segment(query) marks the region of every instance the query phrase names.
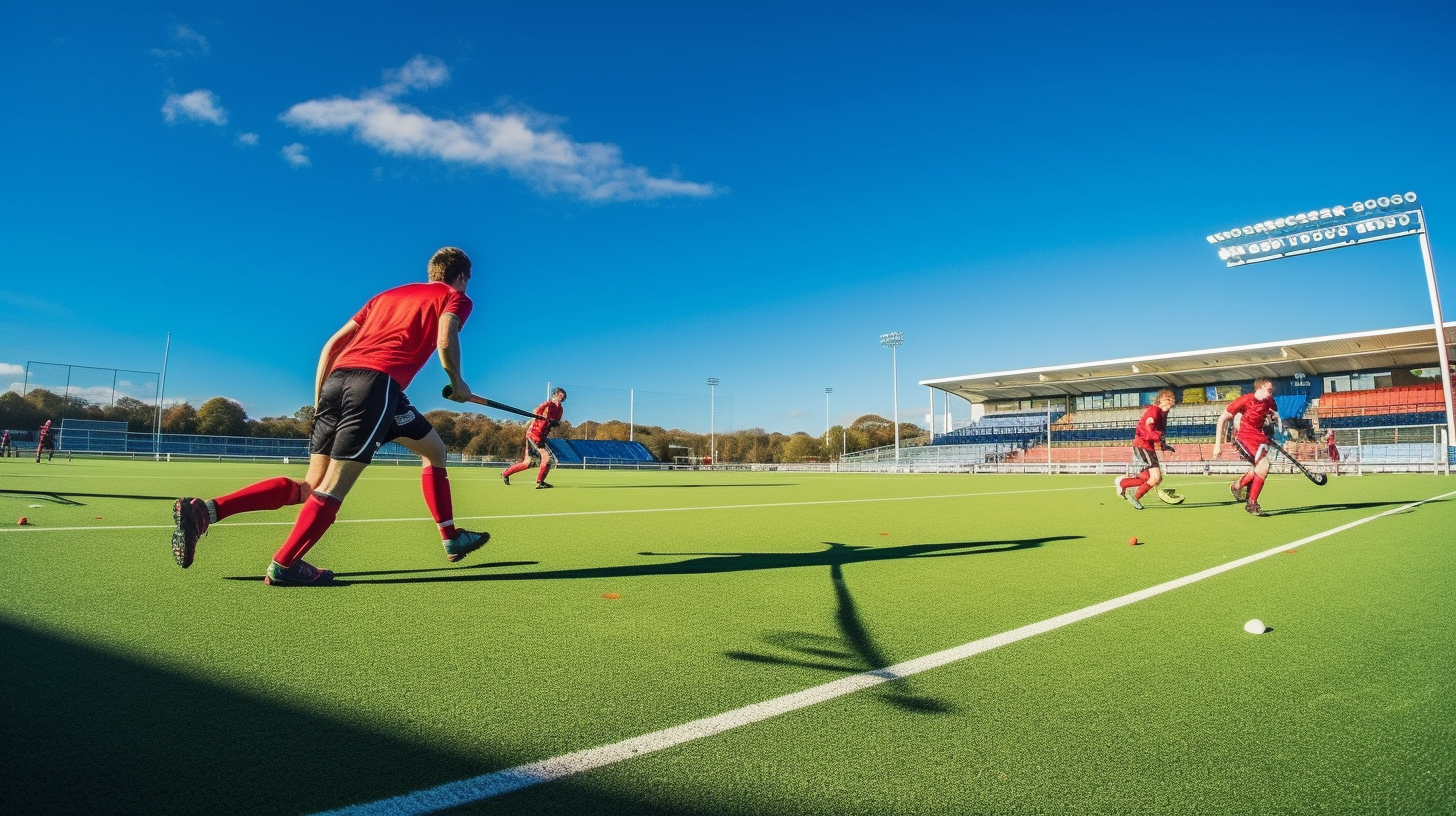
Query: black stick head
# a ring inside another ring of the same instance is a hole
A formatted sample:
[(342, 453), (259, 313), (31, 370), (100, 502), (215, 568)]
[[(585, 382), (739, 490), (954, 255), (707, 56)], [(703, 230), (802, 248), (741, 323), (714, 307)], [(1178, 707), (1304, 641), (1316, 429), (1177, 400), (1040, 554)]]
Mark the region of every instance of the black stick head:
[(1324, 486), (1328, 480), (1328, 475), (1321, 473), (1319, 474), (1315, 474), (1310, 478), (1316, 486)]

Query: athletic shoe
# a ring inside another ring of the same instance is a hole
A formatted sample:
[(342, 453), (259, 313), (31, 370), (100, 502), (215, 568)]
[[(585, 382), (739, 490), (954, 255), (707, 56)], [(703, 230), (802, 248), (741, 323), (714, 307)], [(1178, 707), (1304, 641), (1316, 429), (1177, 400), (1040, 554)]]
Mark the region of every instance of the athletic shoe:
[(1246, 485), (1241, 487), (1237, 481), (1230, 483), (1229, 487), (1231, 494), (1236, 501), (1247, 502), (1248, 498), (1248, 488)]
[(1250, 500), (1246, 502), (1246, 510), (1250, 515), (1262, 517), (1268, 515), (1260, 506), (1256, 501)]
[(1123, 488), (1120, 483), (1123, 477), (1114, 477), (1114, 487), (1118, 498), (1121, 499), (1126, 498)]
[(506, 486), (510, 486), (509, 474), (503, 471), (501, 475), (503, 482)]
[(457, 529), (455, 537), (443, 542), (448, 560), (453, 563), (461, 560), (470, 553), (478, 549), (489, 541), (490, 535), (486, 532), (474, 532), (462, 529)]
[(1144, 506), (1140, 502), (1134, 494), (1129, 493), (1127, 496), (1129, 502), (1135, 510), (1143, 510)]
[(197, 498), (186, 497), (177, 499), (174, 505), (174, 516), (175, 528), (172, 538), (172, 550), (176, 564), (185, 569), (193, 563), (198, 539), (208, 531), (210, 518), (205, 501)]
[(536, 484), (536, 489), (548, 489), (553, 488), (553, 485), (543, 481), (538, 481)]
[(291, 567), (285, 568), (274, 562), (270, 563), (264, 578), (264, 583), (273, 586), (314, 586), (330, 584), (334, 574), (331, 570), (317, 568), (300, 559)]

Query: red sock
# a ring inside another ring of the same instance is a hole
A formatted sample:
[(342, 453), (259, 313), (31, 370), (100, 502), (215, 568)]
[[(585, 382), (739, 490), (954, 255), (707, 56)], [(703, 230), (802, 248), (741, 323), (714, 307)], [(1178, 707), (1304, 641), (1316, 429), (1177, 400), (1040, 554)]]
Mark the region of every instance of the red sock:
[(543, 482), (551, 467), (549, 459), (548, 461), (543, 461), (538, 471), (537, 482)]
[(1264, 479), (1254, 476), (1252, 479), (1252, 485), (1250, 489), (1249, 498), (1249, 502), (1257, 502), (1260, 493), (1265, 483)]
[(1126, 477), (1118, 482), (1119, 487), (1125, 490), (1134, 487), (1142, 485), (1146, 482), (1146, 472), (1130, 477)]
[(341, 505), (341, 501), (333, 496), (315, 491), (304, 501), (302, 509), (288, 538), (272, 559), (277, 563), (286, 568), (292, 567), (324, 534), (334, 521)]
[(1247, 486), (1254, 480), (1255, 476), (1253, 471), (1246, 472), (1238, 481), (1236, 485), (1240, 488)]
[(530, 465), (528, 460), (527, 462), (518, 462), (507, 468), (504, 472), (504, 476), (508, 477), (514, 474), (528, 469)]
[(278, 509), (284, 506), (297, 504), (303, 501), (302, 490), (298, 482), (286, 477), (275, 477), (249, 486), (228, 495), (214, 499), (213, 504), (216, 509), (216, 521), (238, 513)]
[(448, 540), (454, 538), (456, 531), (453, 519), (452, 499), (447, 469), (426, 465), (423, 469), (421, 478), (422, 490), (426, 504), (441, 533), (442, 539)]
[(1153, 489), (1151, 485), (1144, 482), (1141, 483), (1136, 492), (1134, 498), (1139, 500), (1150, 491)]

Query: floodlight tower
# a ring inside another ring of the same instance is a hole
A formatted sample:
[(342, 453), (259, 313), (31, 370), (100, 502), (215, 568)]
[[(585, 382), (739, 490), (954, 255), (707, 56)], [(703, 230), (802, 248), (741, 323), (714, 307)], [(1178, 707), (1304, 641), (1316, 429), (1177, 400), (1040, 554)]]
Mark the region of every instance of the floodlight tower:
[(706, 382), (710, 387), (710, 456), (715, 466), (717, 462), (716, 449), (715, 424), (715, 400), (716, 386), (720, 383), (720, 379), (715, 377), (709, 377)]
[(1433, 316), (1446, 416), (1447, 446), (1456, 445), (1456, 412), (1453, 408), (1453, 385), (1444, 324), (1425, 214), (1415, 192), (1405, 192), (1294, 214), (1236, 227), (1207, 236), (1207, 242), (1217, 247), (1218, 256), (1229, 268), (1305, 254), (1415, 235), (1419, 240)]
[(894, 414), (892, 418), (892, 423), (894, 431), (895, 456), (897, 463), (900, 459), (900, 446), (898, 414), (898, 388), (897, 365), (897, 349), (903, 342), (904, 337), (902, 332), (891, 332), (880, 335), (880, 345), (890, 348), (892, 352), (892, 387), (894, 394)]
[(830, 395), (833, 391), (833, 387), (825, 387), (826, 417), (824, 439), (827, 453), (828, 435), (830, 428), (830, 409), (829, 405), (830, 399)]

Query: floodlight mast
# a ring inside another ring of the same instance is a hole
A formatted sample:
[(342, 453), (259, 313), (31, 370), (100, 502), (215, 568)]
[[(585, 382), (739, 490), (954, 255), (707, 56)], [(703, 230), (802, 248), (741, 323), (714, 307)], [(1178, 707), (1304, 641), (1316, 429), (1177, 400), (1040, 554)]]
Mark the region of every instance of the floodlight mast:
[(827, 454), (828, 436), (830, 428), (830, 406), (829, 408), (830, 395), (833, 391), (832, 387), (825, 387), (826, 421), (826, 427), (824, 437), (824, 443), (826, 446), (826, 452)]
[(892, 424), (894, 432), (895, 459), (898, 464), (900, 457), (900, 443), (898, 413), (897, 349), (903, 342), (904, 336), (902, 332), (891, 332), (880, 335), (880, 345), (890, 348), (892, 352), (892, 386), (894, 395)]
[(1447, 446), (1456, 445), (1456, 412), (1453, 408), (1453, 390), (1450, 359), (1425, 214), (1413, 191), (1305, 213), (1300, 213), (1233, 229), (1208, 236), (1206, 241), (1218, 247), (1219, 257), (1232, 267), (1320, 251), (1414, 235), (1419, 239), (1432, 309), (1446, 417)]
[(716, 386), (721, 382), (719, 378), (713, 377), (709, 377), (706, 382), (710, 385), (710, 456), (712, 462), (715, 466), (717, 462), (716, 449), (715, 422), (715, 400)]

